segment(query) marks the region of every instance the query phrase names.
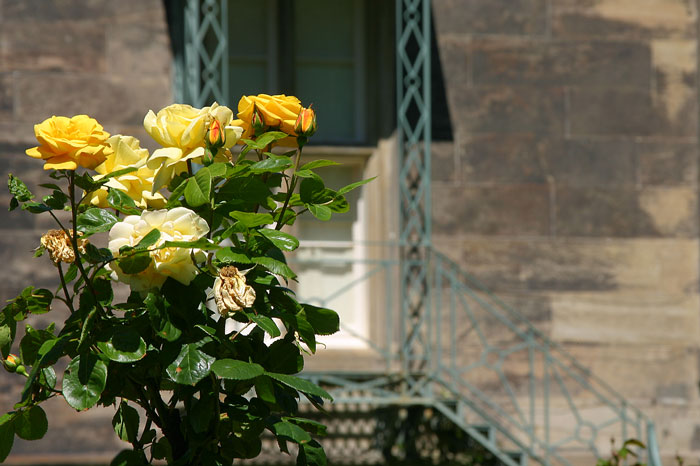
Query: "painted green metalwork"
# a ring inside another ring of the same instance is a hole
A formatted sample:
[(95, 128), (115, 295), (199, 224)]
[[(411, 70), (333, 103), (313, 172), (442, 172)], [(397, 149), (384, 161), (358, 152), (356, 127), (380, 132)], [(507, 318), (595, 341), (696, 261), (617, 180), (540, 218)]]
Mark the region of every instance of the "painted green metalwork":
[[(384, 311), (383, 332), (366, 341), (366, 348), (377, 357), (372, 368), (361, 373), (340, 372), (306, 373), (307, 377), (331, 389), (337, 403), (366, 403), (378, 406), (431, 406), (451, 420), (508, 466), (523, 466), (530, 459), (545, 465), (569, 465), (572, 455), (605, 456), (611, 437), (622, 439), (634, 436), (648, 441), (650, 465), (660, 466), (654, 423), (542, 333), (523, 316), (494, 296), (472, 277), (431, 247), (430, 155), (431, 135), (430, 66), (430, 0), (396, 0), (397, 92), (397, 124), (399, 165), (400, 237), (399, 244), (382, 246), (393, 251), (391, 259), (365, 260), (365, 274), (319, 300), (320, 305), (368, 283), (385, 292), (371, 297), (370, 308)], [(184, 45), (175, 56), (178, 100), (198, 106), (229, 102), (228, 16), (226, 0), (181, 0)]]

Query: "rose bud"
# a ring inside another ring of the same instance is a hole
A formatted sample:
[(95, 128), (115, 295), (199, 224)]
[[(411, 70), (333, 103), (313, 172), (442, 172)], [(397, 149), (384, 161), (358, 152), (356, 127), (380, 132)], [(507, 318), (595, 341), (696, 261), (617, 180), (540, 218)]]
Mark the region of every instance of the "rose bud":
[(217, 119), (213, 119), (212, 123), (210, 125), (208, 133), (208, 145), (214, 148), (218, 148), (224, 145), (225, 141), (225, 133), (222, 129), (221, 123)]
[(311, 105), (307, 108), (303, 108), (299, 114), (296, 121), (294, 130), (298, 136), (311, 137), (315, 132), (317, 128), (316, 119), (316, 115)]
[(252, 114), (251, 122), (251, 126), (254, 131), (256, 136), (266, 131), (267, 127), (265, 123), (264, 115), (254, 106)]
[(14, 354), (9, 354), (7, 358), (3, 361), (3, 365), (8, 372), (14, 373), (21, 364), (21, 362), (18, 356)]

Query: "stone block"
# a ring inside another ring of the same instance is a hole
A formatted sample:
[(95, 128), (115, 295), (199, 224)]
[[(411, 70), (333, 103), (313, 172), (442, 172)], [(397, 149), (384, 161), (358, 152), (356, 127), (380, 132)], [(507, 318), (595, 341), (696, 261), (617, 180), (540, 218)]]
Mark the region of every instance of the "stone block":
[(441, 142), (434, 142), (431, 146), (431, 175), (433, 181), (442, 182), (457, 182), (459, 178), (458, 160), (455, 153), (454, 144)]
[(697, 234), (696, 217), (697, 202), (695, 190), (690, 188), (647, 188), (640, 190), (633, 188), (579, 188), (563, 186), (557, 187), (556, 200), (556, 235), (571, 236), (635, 237), (690, 237)]
[(692, 114), (697, 112), (697, 44), (695, 40), (657, 40), (651, 41), (652, 58), (654, 77), (654, 94), (655, 103), (664, 108), (669, 121), (678, 121)]
[(552, 329), (551, 338), (557, 341), (603, 344), (607, 342), (625, 343), (672, 344), (693, 346), (700, 336), (699, 326), (700, 320), (696, 311), (698, 304), (698, 297), (664, 293), (665, 290), (658, 289), (651, 291), (637, 290), (628, 292), (617, 290), (609, 292), (564, 294), (559, 294), (551, 296), (552, 320)]
[(571, 85), (587, 87), (618, 86), (648, 90), (650, 86), (651, 76), (651, 54), (649, 45), (641, 42), (601, 41), (546, 41), (538, 39), (504, 38), (475, 39), (471, 42), (473, 77), (475, 85), (484, 84), (505, 84)]
[[(111, 124), (129, 124), (135, 126), (141, 124), (149, 108), (158, 109), (172, 102), (169, 75), (135, 81), (128, 81), (115, 78), (83, 74), (66, 75), (57, 73), (22, 73), (16, 87), (18, 112), (29, 121), (40, 121), (52, 115), (71, 115), (85, 113), (95, 118), (107, 127)], [(62, 89), (61, 93), (54, 92), (55, 89)]]
[(642, 185), (685, 185), (696, 186), (698, 182), (698, 161), (697, 156), (698, 146), (694, 143), (666, 143), (640, 142), (635, 145), (639, 180)]
[(567, 292), (602, 292), (620, 290), (630, 293), (642, 290), (654, 290), (669, 296), (680, 296), (697, 291), (698, 272), (697, 268), (698, 246), (695, 239), (629, 239), (549, 238), (545, 239), (523, 238), (476, 237), (457, 238), (453, 235), (436, 233), (434, 242), (438, 249), (483, 283), (490, 291), (501, 292), (523, 291), (542, 293), (546, 291)]
[(697, 4), (683, 0), (654, 0), (641, 2), (637, 0), (553, 0), (551, 4), (552, 24), (552, 32), (555, 36), (577, 38), (639, 38), (662, 37), (696, 37)]
[[(107, 0), (86, 0), (78, 2), (74, 0), (11, 0), (7, 1), (3, 0), (2, 7), (4, 18), (8, 20), (5, 24), (12, 22), (53, 22), (65, 20), (96, 21), (108, 19), (112, 11), (111, 4), (120, 4), (124, 2), (111, 2)], [(154, 0), (148, 0), (143, 3), (150, 3)]]
[[(0, 120), (11, 120), (13, 117), (14, 104), (13, 100), (13, 79), (11, 73), (0, 73)], [(3, 64), (3, 68), (7, 69), (4, 65), (0, 57), (0, 64)]]
[(569, 97), (568, 119), (571, 135), (640, 136), (663, 136), (669, 138), (684, 138), (695, 137), (696, 133), (697, 117), (696, 113), (697, 103), (689, 101), (674, 113), (670, 113), (664, 103), (657, 100), (649, 92), (623, 89), (600, 89), (570, 88)]
[(124, 24), (110, 24), (107, 30), (106, 58), (107, 66), (107, 72), (111, 75), (136, 80), (151, 76), (169, 76), (171, 71), (172, 54), (166, 25), (163, 21), (157, 22), (147, 22), (142, 21)]
[(448, 86), (448, 94), (450, 109), (456, 134), (483, 133), (528, 133), (561, 135), (564, 131), (565, 100), (564, 90), (560, 88), (543, 88), (535, 86), (492, 86), (469, 89), (461, 89), (458, 83), (452, 83), (450, 77), (446, 77)]
[(548, 174), (547, 154), (551, 152), (560, 152), (561, 141), (553, 138), (539, 137), (531, 133), (514, 133), (510, 134), (490, 133), (486, 134), (467, 135), (460, 142), (458, 156), (459, 168), (463, 182), (472, 184), (487, 183), (546, 183)]
[(595, 140), (586, 138), (565, 140), (562, 144), (562, 151), (549, 150), (545, 153), (546, 165), (554, 183), (558, 186), (571, 187), (585, 186), (634, 187), (637, 181), (636, 176), (635, 146), (631, 141), (621, 140)]
[(537, 185), (499, 185), (487, 187), (448, 187), (436, 186), (433, 190), (433, 227), (437, 235), (481, 234), (490, 235), (549, 235), (549, 190), (547, 186)]
[(437, 34), (472, 34), (476, 33), (518, 35), (545, 35), (547, 24), (547, 9), (545, 0), (434, 0), (433, 7)]
[(0, 33), (0, 40), (3, 44), (1, 55), (5, 68), (15, 70), (35, 70), (100, 72), (105, 70), (105, 26), (94, 22), (79, 22), (71, 21), (52, 23), (50, 27), (36, 23), (28, 23), (9, 21), (4, 23)]
[(450, 37), (439, 39), (439, 43), (440, 65), (441, 65), (445, 83), (447, 83), (446, 90), (447, 93), (457, 93), (466, 91), (472, 84), (471, 68), (472, 60), (470, 43), (471, 41), (470, 37), (460, 38)]

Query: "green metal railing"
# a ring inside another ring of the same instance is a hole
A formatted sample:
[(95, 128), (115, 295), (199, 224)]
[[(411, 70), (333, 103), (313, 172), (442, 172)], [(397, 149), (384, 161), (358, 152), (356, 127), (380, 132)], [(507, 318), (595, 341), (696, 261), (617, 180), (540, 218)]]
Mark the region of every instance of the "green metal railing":
[[(653, 422), (638, 409), (632, 406), (603, 380), (594, 376), (564, 349), (537, 329), (523, 315), (490, 292), (475, 279), (443, 255), (431, 249), (425, 263), (427, 285), (434, 291), (423, 318), (426, 331), (423, 336), (426, 350), (421, 353), (420, 371), (406, 372), (402, 352), (411, 352), (412, 359), (418, 357), (402, 338), (400, 301), (392, 286), (401, 275), (402, 262), (394, 259), (329, 259), (332, 263), (360, 267), (361, 272), (338, 288), (310, 298), (318, 305), (333, 307), (348, 301), (359, 286), (385, 288), (383, 297), (365, 302), (367, 315), (386, 314), (381, 336), (364, 334), (346, 326), (343, 331), (365, 342), (365, 351), (374, 356), (372, 367), (356, 373), (339, 370), (305, 374), (311, 379), (329, 388), (337, 403), (367, 403), (373, 405), (430, 405), (437, 409), (509, 466), (521, 465), (529, 458), (546, 465), (554, 464), (569, 465), (573, 460), (588, 459), (592, 465), (595, 459), (609, 455), (610, 439), (637, 438), (649, 444), (649, 464), (660, 466)], [(323, 261), (316, 259), (310, 263), (294, 259), (298, 265), (320, 266)], [(366, 246), (366, 257), (372, 257), (371, 246)]]

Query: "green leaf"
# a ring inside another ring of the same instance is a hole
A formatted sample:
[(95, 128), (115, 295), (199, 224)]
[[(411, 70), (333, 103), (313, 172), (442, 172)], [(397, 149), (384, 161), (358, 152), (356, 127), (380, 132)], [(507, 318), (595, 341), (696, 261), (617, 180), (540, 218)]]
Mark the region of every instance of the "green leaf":
[(339, 316), (335, 311), (328, 309), (314, 306), (307, 304), (303, 304), (304, 312), (306, 319), (312, 326), (316, 334), (321, 335), (330, 335), (337, 332), (339, 329)]
[(126, 274), (136, 274), (145, 270), (151, 264), (152, 258), (148, 252), (143, 252), (145, 253), (131, 254), (117, 261), (119, 268)]
[(126, 401), (122, 401), (119, 406), (112, 420), (112, 424), (115, 432), (122, 440), (133, 444), (138, 439), (139, 419), (139, 415), (137, 410), (129, 405)]
[(50, 311), (50, 305), (54, 297), (52, 292), (46, 289), (36, 289), (33, 287), (26, 287), (20, 295), (22, 299), (18, 301), (18, 305), (23, 307), (26, 312), (34, 314), (43, 314)]
[(321, 178), (316, 175), (315, 176), (303, 179), (300, 185), (300, 197), (302, 202), (310, 204), (318, 204), (326, 202), (332, 199), (327, 190)]
[(296, 323), (297, 331), (301, 339), (309, 348), (312, 353), (315, 353), (316, 347), (315, 330), (307, 320), (305, 315), (303, 311), (302, 311), (296, 315)]
[(118, 222), (118, 218), (108, 210), (94, 207), (77, 216), (77, 229), (88, 236), (96, 233), (109, 231), (114, 224)]
[(25, 202), (33, 199), (33, 195), (24, 182), (23, 182), (18, 178), (11, 174), (9, 174), (8, 185), (9, 190), (11, 194), (21, 202)]
[(280, 330), (272, 319), (268, 317), (261, 314), (246, 313), (249, 319), (253, 321), (257, 325), (272, 337), (275, 338), (281, 335)]
[(92, 353), (85, 353), (76, 357), (68, 366), (64, 375), (62, 393), (67, 403), (76, 410), (85, 410), (90, 408), (96, 404), (106, 384), (107, 372), (107, 365)]
[(311, 436), (303, 429), (296, 425), (286, 421), (280, 421), (272, 425), (272, 430), (277, 437), (282, 437), (299, 444), (306, 443), (312, 440)]
[(310, 170), (322, 167), (328, 166), (339, 165), (339, 163), (337, 162), (332, 161), (323, 159), (319, 159), (305, 164), (301, 166), (300, 170)]
[(159, 337), (171, 342), (176, 341), (182, 334), (181, 330), (174, 325), (171, 321), (168, 313), (161, 298), (154, 293), (149, 293), (144, 302), (147, 308), (151, 325)]
[(14, 431), (13, 414), (4, 414), (0, 419), (0, 463), (4, 462), (11, 450), (13, 445), (15, 432)]
[(9, 352), (9, 348), (13, 341), (13, 335), (12, 328), (8, 325), (2, 325), (0, 328), (0, 348), (2, 348), (2, 352), (5, 357)]
[(129, 167), (127, 168), (121, 169), (110, 173), (102, 177), (99, 181), (100, 183), (104, 183), (108, 180), (112, 178), (121, 176), (138, 170), (138, 168), (134, 167)]
[(59, 189), (53, 191), (52, 195), (42, 197), (42, 201), (52, 209), (57, 210), (62, 210), (65, 206), (68, 201), (68, 197)]
[(103, 184), (107, 181), (104, 178), (99, 181), (95, 181), (92, 176), (87, 173), (77, 174), (74, 177), (74, 182), (76, 186), (86, 191), (87, 192), (91, 192), (99, 188)]
[(278, 131), (270, 131), (263, 134), (254, 141), (247, 139), (243, 139), (243, 142), (252, 149), (259, 149), (257, 150), (265, 149), (270, 143), (289, 137), (286, 133)]
[(297, 458), (297, 466), (327, 466), (327, 458), (324, 450), (320, 443), (315, 440), (311, 440), (311, 441), (300, 446)]
[(149, 465), (145, 457), (143, 450), (121, 450), (110, 463), (110, 466), (144, 466)]
[(215, 255), (218, 260), (225, 263), (231, 263), (235, 262), (237, 263), (248, 264), (252, 263), (252, 259), (246, 254), (242, 252), (235, 250), (232, 248), (222, 248), (217, 251)]
[(280, 249), (286, 251), (292, 251), (298, 248), (299, 244), (299, 240), (292, 235), (278, 230), (268, 229), (260, 229), (258, 232), (264, 236)]
[(324, 205), (307, 204), (306, 206), (313, 215), (320, 220), (327, 221), (331, 219), (332, 213), (331, 209)]
[(213, 363), (211, 369), (217, 376), (225, 379), (240, 380), (247, 380), (252, 379), (261, 375), (265, 372), (261, 365), (233, 359), (220, 359)]
[(154, 228), (140, 240), (138, 244), (133, 249), (146, 249), (154, 245), (160, 238), (161, 234), (159, 230)]
[(274, 274), (279, 275), (285, 278), (290, 279), (294, 279), (296, 275), (285, 263), (275, 259), (269, 257), (261, 256), (251, 258), (251, 262), (261, 265), (267, 269)]
[(102, 262), (106, 262), (114, 259), (110, 250), (106, 248), (98, 248), (91, 243), (87, 243), (85, 246), (86, 253), (81, 256), (90, 263), (95, 264)]
[(188, 204), (192, 207), (197, 207), (208, 203), (210, 199), (212, 183), (212, 178), (211, 173), (207, 167), (203, 167), (193, 177), (188, 179), (184, 192), (185, 198)]
[(20, 411), (15, 415), (13, 423), (16, 435), (21, 438), (27, 440), (37, 440), (42, 438), (46, 433), (48, 429), (48, 422), (45, 411), (39, 406), (35, 405), (27, 409)]
[(227, 171), (227, 167), (230, 166), (228, 163), (218, 162), (212, 164), (207, 167), (211, 174), (212, 178), (217, 177), (222, 177), (226, 176)]
[(210, 424), (217, 407), (215, 403), (219, 402), (212, 396), (211, 397), (203, 393), (199, 400), (194, 399), (191, 406), (188, 417), (190, 424), (193, 428), (194, 432), (199, 433), (206, 432)]
[(38, 355), (39, 350), (45, 342), (57, 339), (50, 330), (36, 330), (30, 326), (28, 324), (25, 329), (25, 334), (20, 343), (20, 356), (24, 364), (32, 366), (34, 365)]
[(260, 213), (244, 212), (234, 211), (229, 213), (229, 215), (240, 222), (248, 228), (253, 228), (259, 226), (268, 224), (272, 224), (274, 220), (271, 214), (267, 213)]
[(359, 187), (370, 182), (376, 178), (376, 176), (371, 178), (359, 181), (346, 186), (342, 188), (337, 191), (337, 194), (342, 195), (346, 194), (346, 193)]
[(141, 211), (136, 205), (133, 199), (128, 195), (122, 191), (115, 188), (110, 187), (107, 197), (108, 204), (115, 209), (127, 215), (140, 215)]
[(256, 378), (254, 384), (257, 397), (267, 403), (274, 404), (276, 403), (276, 400), (274, 390), (274, 385), (272, 381), (269, 377), (263, 375)]
[(192, 343), (184, 345), (176, 358), (166, 369), (168, 376), (174, 381), (181, 384), (194, 385), (210, 373), (211, 367), (215, 360), (215, 358), (199, 350), (196, 344)]
[(143, 358), (146, 353), (146, 343), (135, 330), (127, 327), (116, 327), (107, 341), (99, 341), (97, 344), (98, 348), (112, 361), (123, 363), (135, 362)]
[(323, 436), (327, 435), (327, 426), (319, 422), (309, 419), (293, 417), (286, 417), (282, 419), (300, 426), (306, 431), (314, 435)]
[(42, 203), (34, 202), (28, 202), (22, 205), (22, 209), (27, 211), (31, 213), (37, 214), (53, 210), (48, 206)]
[(168, 248), (172, 247), (193, 249), (210, 250), (218, 250), (220, 246), (211, 242), (208, 238), (202, 238), (192, 241), (166, 241), (161, 244), (158, 249), (164, 248)]
[(291, 375), (268, 372), (264, 374), (290, 387), (307, 394), (321, 397), (332, 401), (330, 394), (320, 387), (310, 381), (297, 377)]
[(267, 158), (255, 163), (250, 166), (250, 170), (254, 173), (279, 172), (283, 171), (291, 167), (293, 163), (290, 157), (282, 155), (276, 155), (266, 152)]

